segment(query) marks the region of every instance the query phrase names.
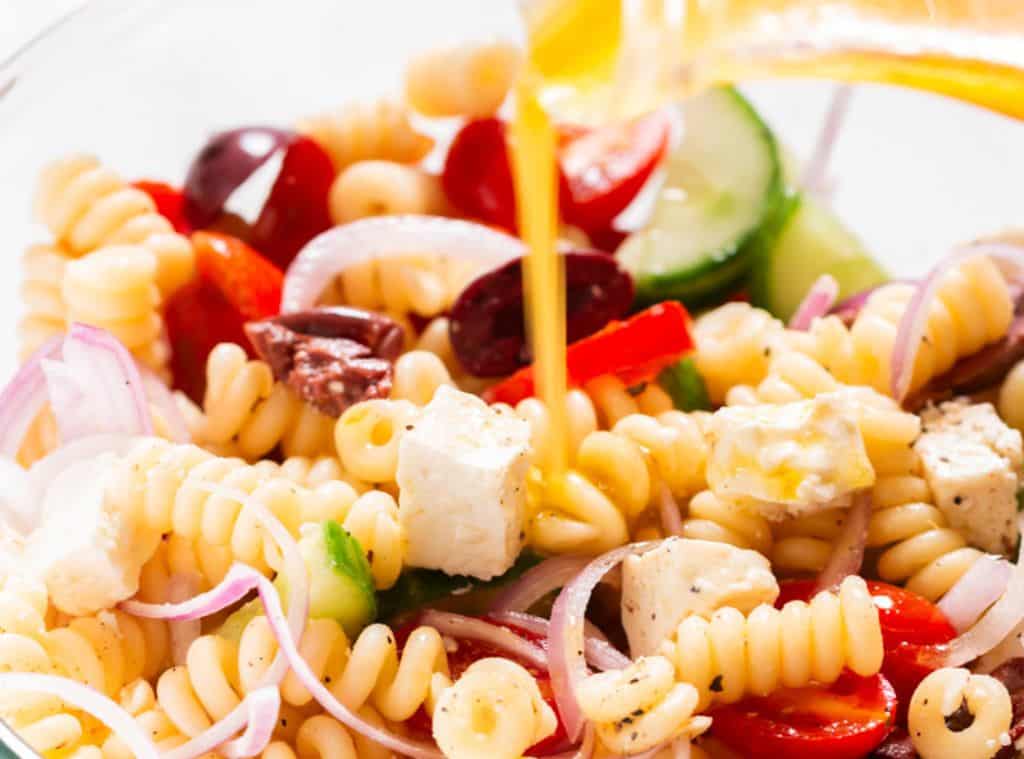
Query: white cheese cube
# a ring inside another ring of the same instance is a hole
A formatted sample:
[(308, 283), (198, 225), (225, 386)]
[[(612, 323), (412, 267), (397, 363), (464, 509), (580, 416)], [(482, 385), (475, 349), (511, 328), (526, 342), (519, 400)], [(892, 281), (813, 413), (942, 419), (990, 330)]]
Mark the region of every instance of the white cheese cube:
[(655, 654), (662, 642), (671, 637), (682, 620), (693, 614), (709, 617), (717, 609), (729, 605), (746, 614), (762, 603), (773, 604), (780, 590), (767, 558), (757, 552), (717, 542), (680, 538), (669, 538), (656, 548), (640, 555), (628, 557), (623, 563), (622, 620), (633, 657)]
[(41, 505), (41, 524), (27, 537), (23, 554), (30, 572), (46, 584), (52, 604), (62, 612), (77, 616), (88, 615), (110, 608), (134, 595), (137, 590), (142, 566), (154, 547), (151, 541), (144, 540), (129, 514), (113, 507), (106, 494), (117, 459), (116, 454), (108, 453), (77, 461), (56, 474), (43, 495)]
[(400, 517), (407, 540), (406, 565), (441, 570), (449, 574), (469, 575), (486, 580), (506, 572), (514, 563), (523, 545), (526, 514), (526, 484), (530, 426), (507, 411), (494, 410), (476, 396), (442, 385), (425, 408), (421, 417), (401, 438), (397, 475)]
[(736, 406), (721, 409), (713, 415), (710, 429), (711, 449), (707, 471), (709, 487), (718, 496), (751, 506), (769, 519), (778, 520), (815, 513), (831, 506), (839, 499), (874, 483), (875, 477), (857, 421), (857, 410), (851, 407), (850, 398), (841, 393), (826, 393), (809, 400), (777, 405)]
[(925, 475), (932, 490), (936, 505), (945, 515), (953, 527), (961, 531), (970, 544), (988, 552), (1006, 554), (1012, 551), (1017, 542), (1017, 495), (1022, 457), (1021, 433), (1004, 424), (990, 403), (969, 405), (963, 401), (954, 401), (923, 412), (924, 431), (914, 446), (921, 457)]

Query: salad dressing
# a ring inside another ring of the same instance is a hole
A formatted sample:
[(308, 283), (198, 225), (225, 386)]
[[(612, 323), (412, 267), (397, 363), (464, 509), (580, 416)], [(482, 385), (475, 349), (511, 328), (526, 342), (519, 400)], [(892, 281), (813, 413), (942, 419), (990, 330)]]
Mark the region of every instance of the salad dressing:
[(516, 91), (516, 110), (512, 125), (512, 158), (519, 228), (528, 249), (524, 269), (528, 324), (538, 395), (550, 412), (548, 460), (541, 464), (551, 485), (559, 483), (568, 463), (565, 297), (563, 264), (556, 253), (558, 186), (555, 168), (557, 139), (551, 112), (571, 123), (609, 121), (641, 114), (667, 100), (690, 96), (714, 85), (758, 78), (799, 76), (848, 81), (898, 84), (942, 94), (1024, 119), (1024, 47), (1017, 32), (1024, 31), (1024, 5), (1017, 0), (993, 0), (982, 7), (966, 0), (876, 0), (823, 5), (814, 0), (600, 0), (522, 0), (528, 31), (528, 60)]

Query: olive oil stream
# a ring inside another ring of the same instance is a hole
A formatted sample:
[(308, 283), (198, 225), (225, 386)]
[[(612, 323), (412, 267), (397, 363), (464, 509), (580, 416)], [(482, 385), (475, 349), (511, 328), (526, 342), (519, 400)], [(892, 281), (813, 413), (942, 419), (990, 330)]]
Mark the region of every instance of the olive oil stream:
[[(520, 231), (528, 250), (524, 268), (528, 328), (532, 345), (537, 392), (550, 413), (548, 460), (540, 464), (556, 499), (569, 461), (565, 392), (567, 388), (564, 272), (556, 248), (558, 222), (557, 141), (551, 111), (568, 120), (599, 122), (627, 118), (714, 85), (760, 78), (798, 76), (856, 82), (884, 82), (935, 92), (1024, 119), (1024, 3), (1019, 0), (987, 0), (980, 15), (973, 0), (863, 0), (828, 3), (832, 16), (820, 15), (821, 0), (521, 0), (528, 31), (527, 63), (516, 89), (516, 111), (511, 128), (513, 169)], [(784, 29), (781, 38), (764, 39), (764, 29)], [(835, 8), (845, 15), (835, 24)]]

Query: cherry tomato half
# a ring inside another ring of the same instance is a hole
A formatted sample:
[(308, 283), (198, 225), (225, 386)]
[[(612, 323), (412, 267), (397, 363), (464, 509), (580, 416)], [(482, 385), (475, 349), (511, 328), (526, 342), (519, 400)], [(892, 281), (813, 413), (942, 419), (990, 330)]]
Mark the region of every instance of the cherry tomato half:
[(505, 230), (514, 231), (516, 227), (516, 208), (512, 173), (506, 138), (506, 124), (495, 117), (470, 121), (458, 132), (449, 149), (441, 178), (442, 187), (450, 203), (462, 213)]
[(833, 685), (781, 690), (766, 697), (750, 697), (739, 702), (714, 708), (710, 713), (713, 720), (712, 733), (716, 738), (748, 759), (775, 759), (782, 756), (797, 759), (861, 759), (882, 742), (891, 730), (897, 703), (895, 691), (882, 674), (862, 678), (846, 671)]
[(181, 190), (169, 184), (156, 181), (140, 180), (133, 183), (133, 186), (147, 193), (155, 203), (158, 213), (170, 221), (176, 232), (183, 234), (188, 234), (193, 230), (185, 215), (184, 208), (184, 194)]
[[(910, 698), (917, 686), (936, 666), (929, 657), (937, 648), (956, 637), (956, 631), (939, 609), (925, 598), (901, 588), (877, 581), (867, 581), (868, 588), (878, 609), (885, 653), (882, 671), (894, 688), (899, 700), (899, 722), (904, 723)], [(788, 600), (808, 600), (813, 593), (814, 581), (793, 581), (782, 584), (776, 606), (781, 607)]]
[(635, 120), (596, 129), (568, 142), (560, 152), (560, 164), (562, 177), (561, 200), (563, 219), (588, 231), (610, 229), (614, 219), (626, 209), (649, 179), (664, 156), (669, 144), (672, 126), (667, 111), (658, 111)]
[[(495, 657), (511, 659), (526, 668), (534, 676), (545, 702), (558, 714), (549, 675), (546, 670), (539, 670), (530, 663), (517, 660), (507, 652), (476, 640), (457, 640), (457, 647), (448, 653), (449, 674), (453, 680), (457, 679), (470, 665), (483, 658)], [(564, 751), (569, 745), (565, 728), (560, 719), (555, 732), (529, 749), (527, 755), (541, 757)], [(421, 707), (406, 724), (414, 731), (424, 736), (432, 735), (431, 719)], [(530, 632), (502, 622), (501, 626), (508, 628), (524, 639), (543, 645), (545, 639)], [(401, 647), (412, 631), (419, 625), (416, 619), (395, 631), (396, 641)]]

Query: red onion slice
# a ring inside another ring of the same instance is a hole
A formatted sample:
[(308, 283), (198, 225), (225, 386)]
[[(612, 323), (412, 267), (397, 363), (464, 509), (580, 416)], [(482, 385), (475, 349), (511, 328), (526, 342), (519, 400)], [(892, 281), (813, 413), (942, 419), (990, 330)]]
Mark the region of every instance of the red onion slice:
[[(1016, 562), (1013, 566), (1005, 591), (1002, 595), (969, 630), (952, 641), (936, 650), (936, 663), (940, 666), (957, 667), (962, 666), (994, 648), (1007, 637), (1024, 617), (1024, 541), (1021, 541), (1021, 547)], [(1024, 530), (1024, 513), (1018, 516), (1018, 532)]]
[(436, 610), (426, 610), (420, 617), (422, 624), (432, 627), (442, 634), (453, 638), (476, 640), (487, 643), (531, 664), (540, 669), (546, 669), (548, 665), (548, 657), (544, 650), (508, 629), (484, 620)]
[(829, 107), (826, 113), (824, 123), (811, 157), (802, 175), (800, 185), (804, 190), (822, 199), (828, 199), (832, 193), (831, 182), (828, 175), (828, 165), (844, 123), (854, 88), (848, 84), (840, 84), (835, 87)]
[(38, 414), (43, 408), (47, 399), (45, 379), (42, 368), (42, 362), (60, 355), (63, 337), (57, 336), (47, 341), (29, 357), (0, 394), (0, 456), (12, 459), (16, 458), (26, 434)]
[(1013, 572), (1013, 566), (1004, 559), (990, 555), (985, 555), (976, 561), (971, 567), (943, 597), (937, 605), (958, 632), (962, 632), (970, 627), (990, 605), (996, 602), (1006, 589)]
[(499, 612), (509, 611), (524, 612), (550, 592), (562, 587), (587, 566), (589, 559), (582, 557), (562, 556), (548, 559), (527, 571), (515, 582), (500, 593), (493, 601), (490, 607), (492, 611)]
[(42, 362), (50, 402), (55, 414), (63, 443), (87, 436), (103, 433), (131, 435), (153, 435), (153, 423), (139, 370), (130, 352), (112, 334), (95, 327), (74, 322), (62, 344), (62, 363), (45, 358)]
[(658, 540), (622, 546), (595, 559), (561, 591), (553, 607), (548, 641), (549, 671), (557, 707), (571, 741), (579, 740), (585, 721), (575, 695), (576, 686), (589, 674), (585, 659), (584, 621), (586, 609), (594, 589), (604, 575), (619, 564), (628, 556), (642, 553), (658, 545)]
[(662, 529), (666, 536), (683, 536), (684, 528), (679, 506), (668, 487), (663, 484), (659, 498), (659, 513)]
[(167, 755), (161, 755), (147, 734), (130, 713), (95, 689), (68, 678), (32, 673), (0, 673), (0, 692), (8, 693), (14, 691), (40, 693), (58, 697), (64, 702), (94, 717), (113, 731), (129, 748), (137, 759), (166, 759)]
[(331, 229), (314, 238), (298, 254), (289, 267), (285, 277), (281, 308), (282, 314), (310, 309), (328, 284), (346, 269), (366, 261), (399, 256), (444, 254), (478, 261), (487, 268), (493, 268), (521, 255), (525, 251), (522, 242), (516, 238), (473, 222), (425, 215), (400, 215), (365, 219)]
[(839, 285), (835, 278), (828, 274), (824, 274), (814, 282), (801, 302), (788, 325), (791, 330), (805, 331), (809, 329), (814, 319), (824, 316), (832, 309), (838, 297), (839, 291)]
[(982, 254), (1006, 262), (1017, 268), (1024, 267), (1024, 246), (1008, 242), (988, 241), (978, 241), (959, 247), (937, 264), (917, 288), (899, 323), (891, 357), (890, 370), (890, 388), (892, 395), (897, 401), (902, 402), (909, 390), (917, 355), (921, 346), (932, 303), (945, 275), (951, 268), (965, 260)]
[[(585, 656), (587, 661), (602, 671), (625, 668), (631, 664), (631, 660), (608, 642), (588, 620), (585, 624)], [(536, 616), (520, 612), (509, 611), (488, 614), (489, 619), (517, 627), (537, 635), (548, 636), (550, 629), (549, 621)]]
[(853, 498), (853, 502), (846, 514), (842, 529), (834, 545), (828, 562), (819, 575), (815, 593), (834, 589), (848, 576), (859, 573), (862, 564), (867, 540), (871, 508), (870, 496), (865, 493), (858, 493)]
[[(203, 755), (219, 747), (218, 753), (228, 759), (243, 759), (259, 755), (268, 746), (277, 725), (281, 703), (279, 689), (275, 686), (267, 686), (249, 693), (238, 707), (207, 731), (173, 752), (165, 754), (165, 759), (173, 759), (171, 755), (187, 749), (188, 753), (176, 759)], [(244, 726), (246, 730), (237, 739), (227, 740)], [(200, 741), (208, 745), (201, 745)]]

